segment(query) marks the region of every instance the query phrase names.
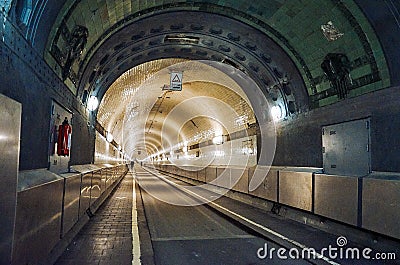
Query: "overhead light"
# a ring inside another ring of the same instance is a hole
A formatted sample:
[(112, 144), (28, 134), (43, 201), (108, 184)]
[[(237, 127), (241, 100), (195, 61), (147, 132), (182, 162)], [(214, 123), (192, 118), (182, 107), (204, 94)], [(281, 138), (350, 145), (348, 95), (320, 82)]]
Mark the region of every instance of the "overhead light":
[(246, 124), (248, 120), (248, 116), (246, 115), (242, 115), (238, 117), (237, 117), (234, 122), (235, 122), (235, 125), (238, 126), (242, 126)]
[(106, 139), (110, 144), (113, 140), (113, 137), (111, 133), (109, 132), (107, 132), (106, 135)]
[(188, 146), (184, 146), (182, 149), (182, 151), (186, 153), (187, 151), (188, 153)]
[(248, 155), (252, 155), (254, 152), (253, 148), (245, 147), (243, 148), (242, 149), (243, 154)]
[(271, 107), (271, 111), (270, 109), (271, 115), (274, 121), (277, 121), (283, 118), (283, 112), (281, 106), (278, 105)]
[(215, 145), (219, 145), (223, 144), (225, 139), (223, 138), (226, 138), (222, 135), (218, 135), (220, 136), (215, 136), (212, 140), (213, 144)]
[(199, 37), (192, 36), (188, 36), (183, 34), (179, 34), (175, 35), (167, 35), (164, 40), (164, 43), (170, 43), (187, 44), (198, 44), (200, 40)]
[(89, 111), (93, 111), (97, 109), (99, 105), (99, 102), (96, 96), (90, 96), (87, 103), (87, 108)]

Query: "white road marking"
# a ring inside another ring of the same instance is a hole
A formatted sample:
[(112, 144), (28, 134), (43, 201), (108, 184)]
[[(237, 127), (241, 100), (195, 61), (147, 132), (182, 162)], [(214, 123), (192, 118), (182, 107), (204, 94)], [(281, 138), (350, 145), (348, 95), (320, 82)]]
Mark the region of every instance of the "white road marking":
[[(286, 241), (303, 250), (311, 249), (303, 244), (287, 237), (275, 231), (264, 226), (245, 217), (222, 206), (216, 203), (212, 202), (208, 203), (211, 204), (220, 209), (243, 220), (244, 221), (265, 231), (281, 239)], [(160, 178), (169, 183), (173, 185), (179, 189), (187, 193), (189, 193), (205, 201), (207, 200), (207, 199), (191, 191), (186, 189), (179, 185), (169, 180), (157, 173), (152, 172), (150, 173), (156, 174)], [(316, 252), (316, 256), (329, 264), (334, 265), (339, 265), (341, 264), (334, 261), (329, 258), (322, 255)]]
[(176, 237), (164, 237), (152, 238), (153, 243), (154, 242), (159, 242), (178, 241), (188, 241), (207, 240), (217, 240), (236, 239), (252, 239), (257, 237), (250, 235), (234, 235), (232, 236), (196, 236)]
[(133, 191), (132, 192), (133, 196), (132, 207), (132, 234), (133, 242), (132, 240), (133, 250), (132, 249), (133, 256), (132, 265), (141, 265), (141, 261), (140, 259), (141, 255), (140, 244), (139, 234), (138, 225), (137, 206), (136, 195), (135, 187), (136, 181), (134, 177), (135, 172), (132, 172)]

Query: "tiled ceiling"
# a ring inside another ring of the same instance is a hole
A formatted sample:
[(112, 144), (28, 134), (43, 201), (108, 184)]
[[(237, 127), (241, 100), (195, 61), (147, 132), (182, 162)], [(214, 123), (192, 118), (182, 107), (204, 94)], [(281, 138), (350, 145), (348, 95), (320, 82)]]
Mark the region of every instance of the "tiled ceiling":
[[(156, 152), (164, 148), (182, 144), (192, 145), (212, 139), (215, 135), (228, 134), (246, 129), (248, 125), (256, 122), (253, 111), (243, 90), (230, 77), (214, 68), (198, 61), (191, 61), (179, 59), (163, 59), (142, 64), (128, 71), (118, 79), (114, 83), (107, 91), (99, 107), (97, 118), (104, 128), (114, 136), (115, 141), (121, 145), (127, 154), (133, 156), (138, 151)], [(171, 70), (183, 72), (183, 91), (174, 91), (162, 90), (163, 86), (169, 84)]]
[[(81, 25), (89, 29), (89, 34), (85, 48), (82, 52), (80, 59), (76, 61), (72, 68), (77, 74), (77, 78), (101, 44), (119, 30), (130, 24), (152, 15), (174, 11), (199, 11), (212, 14), (217, 14), (236, 19), (257, 29), (266, 34), (287, 52), (301, 73), (311, 102), (311, 107), (318, 107), (338, 101), (337, 94), (325, 76), (320, 65), (328, 53), (342, 53), (347, 55), (350, 61), (352, 82), (350, 88), (349, 96), (354, 96), (390, 86), (389, 74), (385, 57), (377, 37), (367, 19), (353, 1), (321, 0), (296, 1), (288, 0), (276, 0), (258, 1), (251, 3), (245, 0), (225, 1), (186, 1), (154, 0), (150, 1), (126, 0), (68, 0), (59, 14), (49, 37), (47, 52), (51, 51), (56, 45), (63, 54), (65, 47), (62, 38), (55, 38), (64, 32), (70, 31), (77, 25)], [(322, 31), (321, 27), (327, 25), (330, 20), (341, 35), (337, 39), (327, 40)], [(211, 29), (212, 34), (226, 35), (233, 42), (245, 37), (235, 33), (234, 28)], [(49, 64), (60, 74), (60, 66), (52, 54), (45, 56)], [(173, 32), (179, 32), (181, 26), (177, 15)], [(163, 26), (163, 21), (159, 21), (159, 25), (155, 25), (154, 30)], [(66, 82), (75, 92), (73, 83), (67, 80)], [(245, 49), (252, 50), (255, 45), (250, 45)], [(238, 55), (239, 60), (244, 56)]]

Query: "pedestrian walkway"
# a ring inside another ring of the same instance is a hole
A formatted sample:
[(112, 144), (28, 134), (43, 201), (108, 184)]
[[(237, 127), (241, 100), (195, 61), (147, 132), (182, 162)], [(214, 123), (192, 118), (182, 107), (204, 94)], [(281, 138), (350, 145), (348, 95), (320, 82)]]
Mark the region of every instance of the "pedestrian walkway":
[(102, 264), (123, 265), (132, 264), (132, 201), (133, 179), (132, 174), (128, 173), (117, 188), (115, 192), (104, 203), (90, 220), (76, 236), (63, 254), (55, 264), (60, 265), (104, 265)]

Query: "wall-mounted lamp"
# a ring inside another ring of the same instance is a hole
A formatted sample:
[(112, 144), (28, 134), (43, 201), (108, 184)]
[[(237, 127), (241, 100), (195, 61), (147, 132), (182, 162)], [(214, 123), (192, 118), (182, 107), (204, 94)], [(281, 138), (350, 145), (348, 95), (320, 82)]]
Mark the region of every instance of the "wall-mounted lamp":
[(225, 136), (223, 135), (218, 135), (220, 136), (215, 136), (212, 140), (213, 144), (215, 145), (219, 145), (223, 144), (225, 140)]
[(276, 106), (271, 107), (270, 112), (272, 117), (274, 121), (277, 121), (283, 118), (283, 111), (280, 105), (276, 105)]
[(87, 102), (87, 108), (89, 111), (93, 111), (97, 109), (99, 105), (99, 101), (98, 101), (97, 97), (92, 95), (93, 96), (90, 96)]
[(113, 140), (113, 137), (111, 133), (109, 132), (107, 132), (106, 135), (106, 139), (110, 144)]
[(243, 149), (242, 147), (242, 153), (245, 155), (250, 155), (254, 154), (254, 150), (253, 149), (248, 147), (244, 147)]

